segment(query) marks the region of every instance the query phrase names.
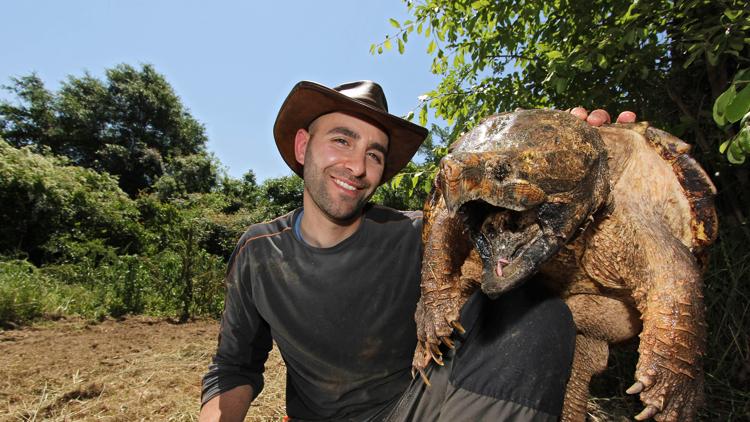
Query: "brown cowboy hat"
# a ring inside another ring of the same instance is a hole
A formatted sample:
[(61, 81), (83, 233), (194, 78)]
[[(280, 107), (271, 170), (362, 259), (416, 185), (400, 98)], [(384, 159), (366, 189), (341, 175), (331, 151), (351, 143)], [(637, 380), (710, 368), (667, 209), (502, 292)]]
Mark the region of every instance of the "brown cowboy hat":
[(359, 81), (343, 84), (332, 89), (310, 81), (301, 81), (294, 86), (281, 107), (276, 119), (273, 131), (277, 147), (288, 166), (296, 173), (302, 177), (304, 167), (296, 160), (294, 150), (294, 141), (296, 133), (299, 129), (307, 129), (316, 118), (332, 112), (339, 112), (355, 116), (374, 124), (384, 130), (389, 137), (389, 146), (383, 175), (380, 184), (384, 183), (401, 170), (411, 159), (427, 135), (427, 130), (423, 127), (388, 113), (386, 98), (380, 85), (371, 81)]

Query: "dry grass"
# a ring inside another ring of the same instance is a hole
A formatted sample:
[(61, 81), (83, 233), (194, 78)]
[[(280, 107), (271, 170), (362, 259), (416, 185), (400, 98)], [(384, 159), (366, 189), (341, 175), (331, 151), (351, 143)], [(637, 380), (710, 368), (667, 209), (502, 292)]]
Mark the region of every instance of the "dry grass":
[[(196, 421), (199, 408), (200, 381), (215, 348), (218, 325), (217, 321), (198, 321), (180, 325), (152, 318), (136, 317), (120, 321), (108, 321), (93, 325), (80, 320), (61, 321), (18, 330), (0, 332), (0, 421)], [(266, 389), (253, 404), (247, 419), (254, 421), (279, 421), (284, 414), (285, 368), (275, 348), (266, 366)]]

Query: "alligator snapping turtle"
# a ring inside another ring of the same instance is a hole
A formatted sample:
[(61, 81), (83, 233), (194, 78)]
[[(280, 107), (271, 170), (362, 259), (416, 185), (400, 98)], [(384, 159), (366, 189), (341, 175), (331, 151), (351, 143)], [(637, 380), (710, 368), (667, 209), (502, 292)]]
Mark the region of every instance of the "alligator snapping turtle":
[(701, 272), (706, 249), (716, 238), (717, 224), (713, 198), (716, 189), (700, 166), (687, 155), (690, 145), (645, 123), (609, 125), (596, 130), (565, 112), (546, 110), (523, 110), (491, 116), (459, 139), (442, 162), (433, 191), (424, 208), (422, 292), (416, 314), (419, 341), (412, 366), (428, 381), (423, 371), (432, 359), (441, 364), (440, 342), (452, 347), (452, 330), (462, 331), (458, 313), (469, 296), (479, 287), (492, 298), (535, 276), (563, 295), (577, 325), (576, 351), (563, 409), (563, 420), (584, 420), (590, 377), (606, 368), (609, 344), (624, 341), (640, 333), (639, 358), (630, 394), (639, 393), (645, 408), (635, 419), (692, 420), (702, 400), (703, 377), (701, 359), (706, 345)]

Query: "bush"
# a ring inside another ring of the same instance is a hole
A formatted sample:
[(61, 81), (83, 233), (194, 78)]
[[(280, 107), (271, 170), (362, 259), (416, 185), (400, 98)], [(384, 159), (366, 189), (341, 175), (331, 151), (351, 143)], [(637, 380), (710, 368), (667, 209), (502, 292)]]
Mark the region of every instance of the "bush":
[(0, 262), (0, 326), (5, 327), (29, 322), (41, 316), (44, 308), (43, 300), (44, 294), (43, 285), (36, 275), (36, 268), (27, 261), (17, 261)]

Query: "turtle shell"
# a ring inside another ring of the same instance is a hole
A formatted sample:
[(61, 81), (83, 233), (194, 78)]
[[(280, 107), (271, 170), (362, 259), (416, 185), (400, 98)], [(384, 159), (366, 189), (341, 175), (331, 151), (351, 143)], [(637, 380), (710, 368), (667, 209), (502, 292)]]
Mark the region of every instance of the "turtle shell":
[(690, 211), (690, 232), (692, 236), (692, 243), (687, 245), (701, 263), (705, 265), (707, 247), (715, 242), (718, 232), (718, 220), (714, 200), (716, 189), (710, 178), (703, 168), (689, 154), (692, 146), (672, 134), (651, 126), (647, 121), (629, 124), (615, 124), (606, 126), (630, 129), (643, 135), (649, 145), (657, 153), (659, 157), (670, 165), (679, 183), (679, 189), (688, 202)]

